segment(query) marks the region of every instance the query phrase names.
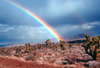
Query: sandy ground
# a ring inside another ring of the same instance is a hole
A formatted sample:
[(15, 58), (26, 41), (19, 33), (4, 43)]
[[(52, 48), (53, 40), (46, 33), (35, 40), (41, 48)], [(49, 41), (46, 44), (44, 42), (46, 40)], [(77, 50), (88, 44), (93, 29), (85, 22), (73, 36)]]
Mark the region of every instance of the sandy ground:
[(0, 57), (0, 68), (55, 68), (57, 67), (53, 67), (48, 65), (43, 65), (42, 63), (42, 65), (30, 62), (25, 62), (13, 59), (5, 57)]

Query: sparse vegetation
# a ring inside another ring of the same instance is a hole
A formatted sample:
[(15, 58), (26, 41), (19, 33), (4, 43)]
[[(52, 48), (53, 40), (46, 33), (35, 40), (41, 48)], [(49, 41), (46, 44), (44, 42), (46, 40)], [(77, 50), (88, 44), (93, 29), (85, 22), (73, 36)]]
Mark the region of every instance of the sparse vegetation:
[(62, 50), (66, 50), (66, 48), (64, 47), (62, 47)]
[(60, 40), (60, 45), (61, 49), (64, 49), (65, 47), (65, 42)]
[(91, 56), (92, 56), (95, 61), (97, 57), (98, 52), (99, 54), (100, 48), (99, 50), (100, 46), (100, 36), (97, 36), (96, 38), (96, 36), (92, 38), (87, 34), (85, 34), (85, 36), (87, 41), (88, 42), (83, 44), (85, 45), (81, 45), (85, 48), (85, 52)]
[[(100, 36), (95, 37), (91, 38), (91, 37), (87, 35), (89, 34), (85, 34), (85, 35), (87, 42), (81, 43), (66, 43), (66, 41), (59, 40), (61, 41), (58, 43), (52, 43), (51, 44), (50, 39), (48, 39), (44, 42), (47, 44), (42, 45), (44, 44), (39, 44), (39, 43), (34, 45), (30, 45), (30, 43), (25, 43), (25, 46), (14, 47), (10, 48), (0, 48), (0, 55), (6, 56), (10, 56), (12, 55), (18, 58), (21, 57), (25, 59), (26, 61), (30, 60), (35, 62), (38, 63), (43, 63), (43, 65), (46, 61), (46, 63), (50, 62), (49, 63), (58, 65), (61, 64), (65, 65), (70, 64), (68, 65), (73, 64), (77, 61), (78, 62), (88, 61), (89, 60), (84, 57), (84, 56), (81, 58), (85, 58), (85, 60), (83, 59), (81, 60), (77, 58), (78, 56), (77, 54), (81, 54), (79, 55), (81, 56), (83, 56), (81, 55), (86, 53), (92, 57), (91, 60), (93, 57), (93, 61), (94, 60), (98, 59), (99, 61), (99, 58), (97, 58), (99, 52), (100, 54), (100, 50), (98, 49), (100, 46)], [(58, 60), (60, 61), (62, 62), (58, 62)], [(78, 48), (79, 50), (76, 49)], [(78, 53), (76, 54), (74, 53)], [(74, 49), (76, 50), (73, 50)], [(66, 57), (68, 58), (65, 58)], [(61, 59), (63, 60), (60, 60)]]
[(25, 59), (28, 60), (26, 61), (30, 60), (34, 61), (35, 59), (36, 58), (32, 55), (31, 55)]

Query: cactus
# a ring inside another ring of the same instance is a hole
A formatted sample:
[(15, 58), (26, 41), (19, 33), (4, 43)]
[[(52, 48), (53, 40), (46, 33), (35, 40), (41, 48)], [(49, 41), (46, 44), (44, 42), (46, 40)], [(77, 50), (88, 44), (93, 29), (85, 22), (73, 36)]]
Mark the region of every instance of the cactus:
[(65, 47), (65, 42), (60, 40), (60, 47), (63, 48)]
[(17, 47), (15, 51), (16, 51), (17, 54), (19, 52)]
[(66, 50), (66, 48), (64, 47), (62, 47), (62, 50)]
[(34, 46), (34, 50), (37, 50), (38, 48), (35, 44)]
[(50, 39), (47, 39), (45, 43), (46, 43), (46, 46), (48, 46), (50, 42)]
[(44, 42), (46, 43), (46, 48), (52, 48), (52, 42), (51, 44), (50, 39), (48, 39)]
[(31, 47), (30, 43), (28, 43), (28, 46)]
[(87, 34), (85, 34), (85, 36), (86, 40), (88, 41), (81, 46), (85, 48), (85, 52), (93, 58), (93, 60), (96, 60), (97, 58), (97, 54), (100, 52), (97, 52), (97, 51), (100, 46), (100, 36), (97, 36), (96, 38), (96, 36), (92, 38)]
[(26, 49), (24, 53), (29, 53), (30, 51), (28, 48), (27, 51)]

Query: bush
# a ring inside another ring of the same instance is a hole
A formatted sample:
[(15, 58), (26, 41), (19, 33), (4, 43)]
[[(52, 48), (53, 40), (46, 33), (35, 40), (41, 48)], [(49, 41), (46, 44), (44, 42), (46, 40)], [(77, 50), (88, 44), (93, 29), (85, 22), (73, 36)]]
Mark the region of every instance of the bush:
[(36, 56), (37, 54), (37, 52), (33, 52), (33, 55)]
[(8, 50), (7, 49), (4, 53), (7, 55), (11, 55), (11, 52)]
[(5, 52), (5, 50), (3, 46), (1, 49), (1, 52)]
[(28, 60), (26, 61), (30, 60), (34, 61), (35, 59), (36, 58), (32, 55), (31, 55), (25, 59)]
[(24, 53), (29, 53), (30, 52), (28, 48), (27, 51), (26, 49)]
[(62, 47), (62, 50), (66, 50), (66, 48), (64, 47)]
[(14, 56), (18, 57), (22, 57), (22, 55), (20, 54), (14, 54)]

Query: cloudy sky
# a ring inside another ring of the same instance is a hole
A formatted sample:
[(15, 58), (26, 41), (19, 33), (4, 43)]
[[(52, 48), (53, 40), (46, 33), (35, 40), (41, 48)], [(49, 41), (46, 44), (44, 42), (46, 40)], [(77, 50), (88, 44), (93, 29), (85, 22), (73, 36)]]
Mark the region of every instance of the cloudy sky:
[[(69, 37), (78, 34), (83, 34), (88, 33), (92, 35), (100, 35), (100, 29), (99, 31), (100, 25), (100, 0), (9, 0), (16, 3), (31, 11), (48, 23), (61, 37)], [(50, 39), (55, 38), (47, 29), (34, 19), (24, 12), (4, 0), (0, 0), (0, 45), (12, 44), (19, 43), (37, 42), (40, 42), (45, 40), (49, 38)]]

